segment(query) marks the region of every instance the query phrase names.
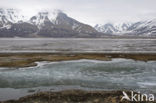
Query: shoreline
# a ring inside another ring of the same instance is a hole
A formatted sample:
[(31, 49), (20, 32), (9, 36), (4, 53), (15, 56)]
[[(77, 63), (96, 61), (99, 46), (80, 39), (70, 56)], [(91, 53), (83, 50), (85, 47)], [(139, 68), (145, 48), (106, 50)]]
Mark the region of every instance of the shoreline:
[[(132, 59), (138, 61), (156, 61), (156, 55), (154, 52), (153, 54), (149, 53), (0, 53), (0, 67), (10, 67), (14, 68), (15, 67), (28, 67), (35, 66), (38, 64), (34, 62), (48, 61), (52, 62), (61, 61), (75, 60), (84, 59), (91, 59), (96, 60), (109, 61), (115, 58), (119, 58)], [(122, 91), (104, 91), (102, 90), (98, 91), (94, 91), (76, 90), (71, 89), (69, 90), (64, 90), (56, 92), (52, 92), (50, 91), (37, 93), (30, 95), (19, 98), (21, 99), (15, 100), (0, 101), (0, 103), (132, 103), (134, 102), (126, 101), (120, 102), (122, 101), (120, 101), (122, 97), (123, 96)], [(148, 102), (139, 102), (142, 103), (150, 103)], [(152, 103), (156, 103), (156, 102), (149, 102)]]
[(117, 58), (132, 59), (138, 61), (136, 60), (143, 61), (155, 61), (156, 59), (156, 53), (0, 53), (0, 67), (26, 67), (37, 66), (37, 63), (34, 62), (49, 61), (49, 62), (64, 61), (72, 60), (89, 59), (96, 60), (109, 61), (113, 59), (113, 58)]
[[(11, 100), (0, 102), (1, 103), (138, 103), (126, 100), (121, 101), (121, 99), (123, 95), (122, 91), (93, 91), (77, 90), (62, 90), (64, 91), (52, 92), (42, 92), (31, 95), (30, 95), (23, 97), (22, 97), (17, 100)], [(130, 98), (131, 96), (130, 97), (131, 92), (129, 91), (125, 91)], [(140, 103), (150, 103), (145, 101), (143, 102), (138, 102)], [(149, 102), (152, 103), (156, 103), (156, 101), (152, 102)], [(135, 94), (137, 94), (136, 91)]]

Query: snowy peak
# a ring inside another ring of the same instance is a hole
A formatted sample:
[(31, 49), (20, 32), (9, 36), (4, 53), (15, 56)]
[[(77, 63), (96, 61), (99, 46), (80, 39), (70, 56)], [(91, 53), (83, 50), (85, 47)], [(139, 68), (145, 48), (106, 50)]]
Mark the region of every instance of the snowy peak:
[(115, 35), (138, 35), (147, 36), (151, 36), (156, 35), (156, 19), (152, 19), (154, 20), (141, 21), (132, 23), (121, 23), (117, 24), (109, 23), (102, 25), (96, 25), (95, 28), (97, 31), (104, 33)]
[(42, 27), (45, 23), (46, 22), (50, 22), (54, 24), (56, 23), (56, 20), (58, 16), (61, 11), (60, 10), (48, 11), (44, 10), (46, 11), (43, 11), (39, 12), (35, 17), (34, 15), (31, 19), (30, 17), (30, 23), (31, 23), (40, 27), (41, 25)]
[(47, 21), (49, 21), (48, 14), (48, 12), (40, 12), (35, 16), (34, 16), (30, 19), (30, 23), (31, 23), (40, 27), (41, 26)]
[(57, 16), (54, 23), (57, 25), (65, 24), (68, 25), (72, 25), (73, 21), (75, 20), (67, 16), (67, 14), (66, 14), (61, 11), (62, 12), (58, 12)]
[(98, 23), (95, 27), (96, 30), (100, 32), (111, 34), (118, 31), (116, 29), (112, 24), (108, 23), (107, 24), (101, 25), (102, 24), (98, 25)]
[(53, 27), (57, 28), (64, 29), (62, 30), (75, 31), (81, 33), (93, 33), (97, 32), (94, 28), (88, 25), (81, 23), (78, 21), (70, 17), (66, 14), (60, 10), (55, 10), (53, 11), (44, 11), (40, 12), (35, 16), (34, 16), (30, 19), (30, 23), (34, 25), (37, 25), (39, 29), (42, 29), (43, 27), (46, 28), (55, 28)]
[(115, 27), (119, 32), (120, 33), (124, 31), (128, 31), (126, 30), (133, 24), (131, 23), (118, 23), (114, 24)]
[(16, 23), (24, 22), (26, 20), (24, 16), (20, 14), (20, 12), (18, 10), (14, 9), (4, 9), (0, 8), (0, 28), (4, 28), (8, 29), (11, 28), (11, 24)]
[(112, 34), (116, 34), (120, 33), (120, 34), (126, 31), (132, 24), (130, 23), (113, 23), (115, 24), (111, 23), (107, 23), (103, 25), (100, 24), (99, 26), (98, 23), (95, 27), (96, 30), (103, 33)]
[(84, 24), (70, 17), (66, 14), (62, 12), (59, 12), (57, 17), (55, 21), (55, 25), (62, 26), (60, 27), (65, 27), (80, 33), (97, 33), (97, 31), (92, 27), (90, 25)]
[(20, 12), (18, 10), (14, 9), (2, 9), (1, 7), (0, 12), (0, 21), (4, 21), (4, 23), (10, 22), (14, 23), (18, 23), (17, 22), (25, 20), (24, 16), (20, 14)]

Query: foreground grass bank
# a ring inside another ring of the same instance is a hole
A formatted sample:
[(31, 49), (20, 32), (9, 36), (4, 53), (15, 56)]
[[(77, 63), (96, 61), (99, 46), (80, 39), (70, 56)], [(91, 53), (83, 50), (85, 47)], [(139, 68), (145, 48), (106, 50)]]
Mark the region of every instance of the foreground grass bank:
[[(12, 100), (1, 102), (0, 103), (156, 103), (156, 102), (134, 102), (126, 100), (121, 101), (122, 97), (123, 96), (122, 91), (90, 91), (74, 90), (66, 90), (68, 91), (52, 92), (45, 92), (37, 93), (33, 95), (28, 95), (30, 96), (23, 97), (18, 100)], [(130, 92), (127, 92), (128, 95), (130, 95)]]

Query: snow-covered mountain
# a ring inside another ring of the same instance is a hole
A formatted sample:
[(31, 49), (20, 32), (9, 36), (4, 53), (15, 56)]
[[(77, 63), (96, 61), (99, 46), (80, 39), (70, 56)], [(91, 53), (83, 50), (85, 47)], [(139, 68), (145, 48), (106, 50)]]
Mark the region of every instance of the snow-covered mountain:
[(40, 12), (35, 16), (34, 16), (30, 19), (30, 23), (31, 23), (38, 26), (38, 27), (42, 29), (42, 28), (46, 26), (50, 26), (51, 28), (58, 27), (56, 28), (61, 28), (69, 30), (71, 30), (75, 31), (79, 33), (96, 33), (97, 31), (92, 27), (88, 25), (81, 23), (78, 21), (74, 19), (67, 16), (68, 15), (59, 10), (55, 10), (54, 12), (47, 12), (49, 11)]
[(40, 27), (44, 26), (45, 22), (50, 22), (54, 24), (56, 24), (56, 19), (59, 13), (60, 12), (62, 11), (56, 10), (54, 12), (44, 11), (39, 12), (38, 14), (30, 18), (30, 23), (31, 23), (38, 26), (39, 27)]
[(6, 9), (0, 8), (0, 37), (102, 37), (105, 35), (120, 35), (149, 36), (156, 36), (156, 19), (152, 20), (135, 22), (136, 23), (107, 23), (103, 25), (96, 25), (95, 28), (89, 25), (80, 22), (70, 17), (66, 14), (60, 10), (48, 11), (47, 10), (41, 11), (37, 13), (29, 19), (22, 15), (20, 11), (15, 9)]
[(135, 35), (140, 36), (156, 36), (156, 19), (152, 19), (154, 20), (141, 21), (133, 23), (119, 23), (117, 24), (113, 23), (115, 24), (111, 23), (107, 23), (103, 25), (98, 25), (98, 23), (95, 27), (96, 30), (103, 33), (114, 35), (132, 35), (137, 36)]
[(22, 16), (17, 10), (13, 9), (0, 9), (0, 37), (16, 37), (14, 36), (23, 37), (96, 37), (98, 33), (94, 28), (86, 24), (84, 24), (70, 17), (66, 14), (63, 12), (59, 10), (49, 11), (42, 11), (38, 13), (36, 14), (38, 15), (33, 16), (28, 20), (25, 19), (25, 16)]
[(98, 23), (95, 27), (95, 29), (100, 32), (109, 34), (118, 35), (123, 35), (121, 34), (129, 32), (127, 31), (129, 27), (130, 27), (134, 24), (130, 23), (107, 23), (103, 25), (101, 24), (99, 25)]
[(127, 31), (130, 31), (131, 35), (132, 33), (137, 35), (152, 36), (156, 36), (156, 19), (154, 19), (152, 20), (142, 21), (134, 23), (130, 28), (129, 27)]
[(5, 28), (5, 27), (9, 29), (11, 26), (11, 24), (21, 22), (26, 19), (24, 17), (24, 16), (20, 14), (21, 13), (17, 10), (13, 9), (4, 9), (0, 8), (0, 28)]

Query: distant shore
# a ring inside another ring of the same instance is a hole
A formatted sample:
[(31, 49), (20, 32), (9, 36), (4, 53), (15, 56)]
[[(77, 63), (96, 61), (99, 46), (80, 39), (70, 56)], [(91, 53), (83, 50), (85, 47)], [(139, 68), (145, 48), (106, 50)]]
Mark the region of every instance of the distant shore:
[(114, 58), (121, 58), (137, 60), (144, 61), (149, 61), (156, 60), (156, 54), (144, 53), (135, 53), (131, 54), (127, 53), (0, 53), (0, 67), (28, 67), (35, 66), (38, 64), (34, 62), (47, 61), (53, 62), (58, 61), (76, 60), (83, 59), (101, 60), (106, 61), (110, 60)]

